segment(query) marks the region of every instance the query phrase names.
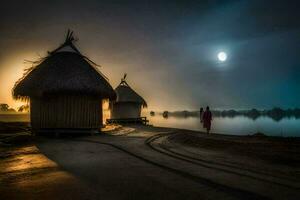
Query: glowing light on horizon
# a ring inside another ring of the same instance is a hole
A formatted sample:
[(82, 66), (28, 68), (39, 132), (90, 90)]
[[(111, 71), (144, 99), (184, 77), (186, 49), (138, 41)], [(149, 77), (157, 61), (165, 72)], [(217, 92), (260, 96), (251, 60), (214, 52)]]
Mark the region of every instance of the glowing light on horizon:
[(19, 52), (14, 52), (16, 53), (12, 54), (5, 59), (0, 61), (1, 66), (8, 66), (5, 68), (0, 68), (0, 103), (4, 103), (8, 104), (10, 108), (14, 108), (16, 110), (21, 106), (25, 104), (25, 102), (18, 100), (14, 100), (12, 97), (12, 90), (16, 81), (20, 79), (23, 75), (25, 69), (32, 66), (29, 64), (24, 64), (24, 58), (28, 59), (29, 60), (36, 60), (39, 58), (35, 53)]

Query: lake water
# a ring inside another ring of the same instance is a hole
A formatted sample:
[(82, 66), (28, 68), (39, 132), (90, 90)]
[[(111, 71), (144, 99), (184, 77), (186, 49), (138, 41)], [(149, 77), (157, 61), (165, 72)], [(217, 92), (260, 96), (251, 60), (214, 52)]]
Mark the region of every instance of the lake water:
[[(254, 120), (250, 118), (242, 116), (238, 116), (233, 118), (225, 117), (214, 117), (212, 124), (212, 132), (217, 133), (227, 134), (234, 135), (250, 135), (259, 132), (263, 133), (270, 136), (296, 137), (300, 137), (300, 119), (292, 118), (284, 118), (279, 121), (276, 121), (271, 118), (267, 117), (260, 117)], [(169, 116), (168, 118), (164, 118), (158, 114), (154, 116), (146, 115), (152, 125), (166, 127), (170, 127), (186, 129), (201, 131), (205, 131), (202, 126), (202, 125), (197, 117), (186, 117), (188, 118)], [(27, 122), (31, 119), (28, 114), (6, 115), (0, 115), (0, 121), (11, 122), (17, 121), (22, 122)]]
[(29, 114), (0, 114), (0, 121), (5, 122), (28, 122), (30, 121), (30, 117)]
[[(259, 132), (263, 133), (270, 136), (296, 137), (300, 137), (300, 119), (292, 118), (284, 118), (279, 121), (276, 121), (271, 118), (267, 117), (260, 117), (254, 120), (250, 118), (243, 116), (237, 116), (232, 118), (228, 117), (214, 117), (212, 123), (212, 128), (211, 132), (215, 133), (219, 133), (233, 135), (250, 135)], [(198, 117), (186, 117), (188, 118), (170, 116), (167, 118), (163, 118), (162, 115), (156, 115), (154, 116), (147, 116), (151, 124), (156, 125), (154, 126), (170, 127), (186, 129), (201, 131), (205, 131), (202, 126)]]

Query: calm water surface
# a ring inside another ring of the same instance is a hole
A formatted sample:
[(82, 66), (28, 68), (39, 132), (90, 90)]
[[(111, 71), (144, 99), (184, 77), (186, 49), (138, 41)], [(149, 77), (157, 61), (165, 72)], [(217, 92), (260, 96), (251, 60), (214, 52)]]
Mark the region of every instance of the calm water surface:
[[(286, 118), (276, 121), (268, 117), (260, 117), (254, 120), (247, 117), (242, 116), (238, 116), (233, 118), (225, 117), (215, 117), (212, 122), (212, 132), (217, 133), (227, 134), (234, 135), (247, 135), (259, 132), (262, 132), (267, 135), (274, 136), (281, 136), (288, 137), (286, 136), (300, 137), (300, 119), (290, 118)], [(170, 116), (167, 118), (163, 118), (162, 115), (156, 115), (154, 116), (146, 115), (152, 125), (158, 126), (180, 128), (193, 130), (204, 131), (198, 117), (186, 117), (188, 118)], [(26, 114), (8, 115), (0, 115), (0, 121), (11, 122), (18, 121), (22, 122), (26, 122), (30, 120), (30, 116)]]
[[(212, 125), (212, 132), (217, 133), (227, 134), (234, 135), (250, 135), (259, 132), (263, 133), (270, 136), (285, 136), (283, 137), (291, 136), (300, 137), (300, 119), (290, 118), (285, 118), (279, 121), (276, 121), (271, 118), (267, 117), (260, 117), (254, 120), (250, 118), (242, 116), (238, 116), (233, 118), (225, 117), (217, 117), (213, 118)], [(154, 116), (148, 116), (150, 123), (156, 126), (170, 127), (186, 129), (201, 131), (205, 131), (202, 126), (198, 117), (186, 117), (188, 118), (169, 116), (168, 118), (164, 118), (160, 115), (156, 115)]]
[(0, 114), (0, 121), (5, 122), (28, 122), (30, 121), (30, 117), (29, 114)]

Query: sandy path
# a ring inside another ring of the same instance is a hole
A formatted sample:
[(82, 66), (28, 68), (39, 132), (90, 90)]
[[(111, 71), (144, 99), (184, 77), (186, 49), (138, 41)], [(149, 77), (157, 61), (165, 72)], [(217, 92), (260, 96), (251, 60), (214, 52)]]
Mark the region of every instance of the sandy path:
[[(75, 176), (86, 184), (91, 189), (96, 193), (98, 198), (113, 199), (211, 199), (221, 198), (224, 199), (238, 199), (250, 197), (260, 197), (257, 195), (252, 196), (245, 192), (238, 191), (215, 187), (217, 185), (207, 184), (206, 182), (195, 180), (161, 166), (155, 161), (151, 157), (147, 157), (145, 152), (142, 154), (133, 150), (136, 148), (128, 149), (127, 147), (131, 146), (138, 141), (133, 142), (128, 146), (123, 144), (125, 141), (114, 141), (111, 143), (106, 143), (105, 139), (100, 141), (98, 137), (88, 138), (83, 141), (56, 140), (50, 142), (40, 143), (39, 147), (50, 159), (55, 160), (58, 165)], [(52, 147), (53, 143), (56, 146), (55, 151)], [(117, 142), (123, 143), (116, 146)]]
[[(299, 199), (298, 180), (287, 180), (280, 177), (273, 178), (268, 176), (263, 177), (259, 174), (252, 173), (222, 165), (225, 158), (217, 160), (221, 164), (201, 163), (194, 159), (204, 158), (206, 162), (219, 152), (209, 148), (205, 149), (185, 144), (163, 137), (154, 138), (159, 134), (163, 135), (180, 131), (173, 129), (149, 127), (133, 127), (123, 129), (123, 131), (117, 130), (110, 135), (93, 136), (76, 138), (54, 139), (40, 138), (35, 146), (21, 148), (13, 154), (14, 150), (7, 151), (10, 155), (6, 156), (2, 154), (0, 165), (0, 199), (114, 199), (264, 199), (268, 198), (279, 199)], [(289, 186), (283, 186), (274, 182), (278, 182)], [(173, 153), (182, 154), (180, 158)], [(261, 165), (258, 161), (259, 166), (256, 170), (260, 170)], [(212, 136), (220, 140), (220, 136)], [(250, 158), (246, 158), (250, 162), (254, 162)], [(194, 156), (188, 160), (187, 156)], [(186, 134), (181, 129), (180, 132)]]
[[(299, 169), (295, 168), (288, 168), (281, 165), (271, 165), (267, 162), (263, 162), (247, 157), (242, 157), (238, 155), (231, 154), (199, 148), (192, 148), (189, 146), (170, 142), (169, 137), (173, 137), (174, 133), (170, 135), (153, 136), (149, 141), (149, 144), (154, 150), (171, 157), (177, 160), (177, 164), (182, 163), (182, 170), (187, 171), (195, 176), (199, 177), (206, 178), (220, 184), (235, 188), (237, 188), (266, 196), (275, 199), (298, 199), (300, 196), (300, 182), (299, 178), (289, 175)], [(282, 170), (288, 170), (284, 172), (284, 174)], [(280, 166), (283, 168), (280, 171)]]
[(75, 193), (77, 198), (78, 199), (87, 199), (95, 197), (92, 191), (87, 187), (77, 178), (68, 172), (63, 170), (55, 163), (39, 152), (39, 149), (35, 146), (30, 145), (30, 146), (11, 148), (8, 150), (1, 149), (0, 164), (0, 199), (6, 200), (15, 199), (46, 199), (44, 200), (53, 199), (73, 199)]

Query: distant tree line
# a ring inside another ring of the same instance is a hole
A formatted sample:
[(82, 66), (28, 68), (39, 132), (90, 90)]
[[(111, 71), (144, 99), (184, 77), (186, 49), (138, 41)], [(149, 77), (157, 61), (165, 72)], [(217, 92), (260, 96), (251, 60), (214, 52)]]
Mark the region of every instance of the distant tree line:
[(214, 111), (213, 112), (214, 115), (217, 116), (226, 117), (245, 116), (250, 118), (254, 120), (262, 116), (266, 116), (271, 118), (276, 121), (279, 121), (284, 118), (289, 118), (291, 117), (300, 118), (300, 109), (298, 108), (292, 109), (288, 109), (284, 110), (284, 109), (277, 107), (272, 108), (274, 109), (266, 110), (260, 110), (253, 108), (255, 109), (247, 110), (237, 110), (239, 111), (234, 110)]
[[(259, 110), (254, 108), (249, 110), (236, 110), (232, 109), (228, 110), (212, 110), (213, 116), (218, 117), (228, 117), (245, 116), (250, 118), (254, 120), (262, 116), (266, 116), (271, 118), (276, 121), (279, 121), (284, 118), (289, 118), (291, 117), (300, 118), (300, 110), (299, 108), (289, 109), (284, 109), (277, 107), (272, 108), (274, 109), (266, 110)], [(185, 111), (179, 111), (169, 112), (169, 116), (182, 117), (199, 117), (199, 111), (189, 111), (183, 110)]]
[(8, 104), (0, 104), (0, 112), (5, 112), (9, 113), (16, 112), (13, 108), (10, 108)]
[(27, 104), (23, 105), (19, 107), (18, 107), (17, 111), (14, 109), (9, 107), (9, 105), (4, 103), (1, 103), (0, 106), (0, 112), (3, 113), (9, 113), (24, 112), (29, 112), (29, 105)]

